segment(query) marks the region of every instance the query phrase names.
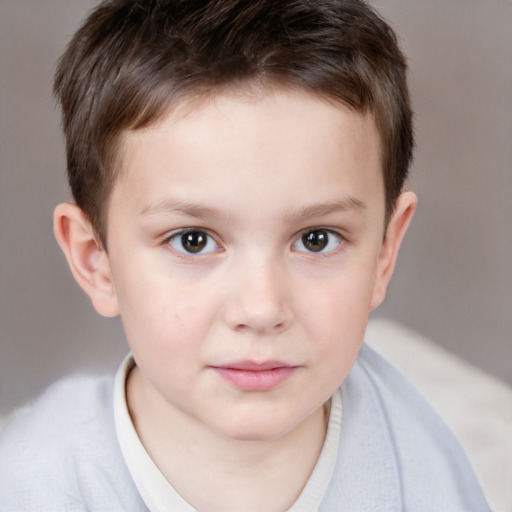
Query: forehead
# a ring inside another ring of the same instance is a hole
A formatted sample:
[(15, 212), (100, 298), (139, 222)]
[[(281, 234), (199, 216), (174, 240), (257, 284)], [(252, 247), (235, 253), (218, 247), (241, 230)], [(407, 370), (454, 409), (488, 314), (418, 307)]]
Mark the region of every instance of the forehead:
[(212, 202), (215, 196), (219, 204), (228, 205), (234, 202), (235, 194), (245, 194), (264, 202), (280, 195), (282, 204), (290, 203), (290, 208), (314, 194), (327, 200), (333, 193), (332, 186), (338, 186), (347, 197), (370, 196), (383, 197), (384, 192), (381, 168), (379, 136), (372, 116), (356, 112), (308, 93), (284, 90), (257, 92), (250, 90), (235, 90), (181, 102), (148, 127), (124, 133), (120, 145), (120, 175), (114, 188), (113, 196), (127, 190), (129, 186), (136, 187), (137, 193), (133, 199), (144, 209), (148, 200), (156, 203), (161, 195), (164, 202), (169, 193), (179, 196), (192, 190), (198, 201)]

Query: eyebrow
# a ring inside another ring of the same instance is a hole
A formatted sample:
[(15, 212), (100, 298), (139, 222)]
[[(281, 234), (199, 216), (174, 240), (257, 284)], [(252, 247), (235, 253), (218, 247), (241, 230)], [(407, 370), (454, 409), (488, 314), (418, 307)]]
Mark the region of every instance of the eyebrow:
[(340, 200), (325, 202), (326, 203), (313, 204), (289, 213), (287, 217), (291, 220), (297, 221), (306, 220), (312, 217), (322, 217), (333, 213), (354, 211), (359, 212), (364, 212), (367, 208), (365, 203), (354, 197), (350, 197)]
[(164, 213), (177, 213), (198, 219), (217, 218), (221, 216), (221, 212), (215, 208), (207, 207), (194, 203), (164, 198), (166, 199), (147, 204), (143, 207), (140, 214), (144, 216), (149, 215), (156, 215)]

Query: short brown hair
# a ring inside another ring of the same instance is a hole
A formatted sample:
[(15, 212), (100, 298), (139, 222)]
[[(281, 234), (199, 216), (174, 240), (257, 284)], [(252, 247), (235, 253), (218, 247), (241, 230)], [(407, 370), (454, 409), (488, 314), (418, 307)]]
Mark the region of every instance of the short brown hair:
[(413, 140), (412, 117), (405, 75), (406, 65), (392, 28), (362, 0), (106, 0), (93, 10), (74, 36), (60, 60), (56, 73), (54, 90), (63, 110), (63, 127), (66, 138), (68, 176), (74, 199), (88, 217), (101, 239), (105, 243), (105, 209), (116, 175), (116, 146), (122, 131), (145, 127), (158, 118), (175, 102), (192, 95), (210, 93), (218, 87), (244, 85), (256, 82), (303, 90), (343, 104), (357, 111), (373, 114), (380, 135), (386, 199), (386, 218), (390, 216), (403, 185), (412, 159)]

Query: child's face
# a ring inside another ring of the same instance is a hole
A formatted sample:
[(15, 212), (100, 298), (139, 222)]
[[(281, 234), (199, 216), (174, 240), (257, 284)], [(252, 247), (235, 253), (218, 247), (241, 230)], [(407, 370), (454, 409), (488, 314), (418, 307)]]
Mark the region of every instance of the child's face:
[(370, 309), (382, 299), (381, 251), (383, 246), (385, 202), (377, 131), (371, 118), (334, 106), (306, 94), (283, 91), (256, 97), (222, 94), (198, 104), (183, 105), (152, 127), (126, 134), (121, 148), (122, 172), (114, 188), (108, 209), (108, 256), (117, 300), (131, 350), (151, 392), (163, 398), (163, 407), (235, 439), (271, 439), (287, 433), (324, 404), (348, 373), (361, 345)]

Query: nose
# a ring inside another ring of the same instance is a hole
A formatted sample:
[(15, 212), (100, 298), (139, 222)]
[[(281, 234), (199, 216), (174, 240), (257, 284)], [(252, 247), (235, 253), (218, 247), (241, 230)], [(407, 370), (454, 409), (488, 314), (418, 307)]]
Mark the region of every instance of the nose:
[(230, 287), (232, 292), (229, 302), (226, 307), (225, 314), (226, 321), (231, 328), (238, 331), (246, 331), (260, 334), (267, 333), (275, 333), (285, 330), (291, 321), (292, 312), (288, 298), (289, 288), (286, 273), (274, 259), (267, 258), (263, 261), (254, 261), (240, 265), (239, 271), (235, 273), (235, 280)]

